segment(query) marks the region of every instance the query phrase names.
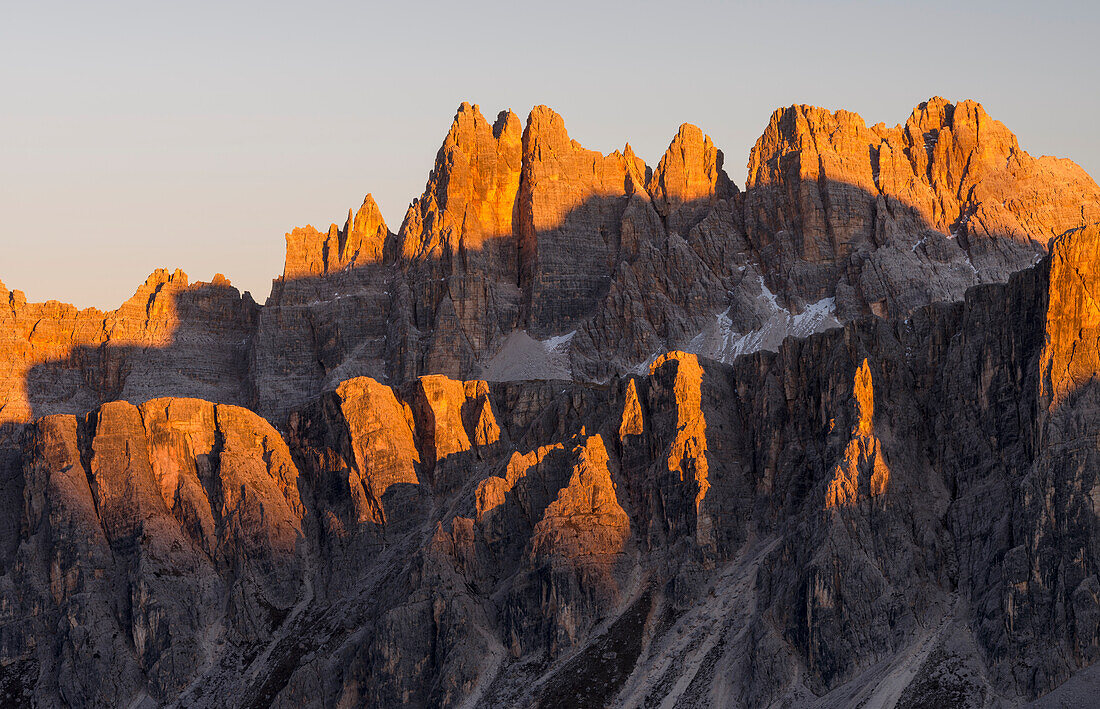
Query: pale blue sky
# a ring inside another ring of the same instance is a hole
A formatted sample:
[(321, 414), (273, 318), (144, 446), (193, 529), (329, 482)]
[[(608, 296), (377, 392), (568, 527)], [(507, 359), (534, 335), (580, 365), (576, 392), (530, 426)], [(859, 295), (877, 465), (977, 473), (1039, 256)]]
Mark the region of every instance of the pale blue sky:
[(420, 193), (456, 107), (463, 99), (478, 103), (488, 118), (509, 107), (525, 118), (530, 106), (545, 102), (564, 116), (572, 137), (606, 153), (629, 141), (646, 161), (654, 165), (682, 121), (697, 123), (725, 150), (727, 172), (743, 186), (748, 152), (776, 107), (798, 102), (854, 110), (870, 122), (901, 123), (917, 103), (933, 95), (976, 99), (1017, 134), (1028, 152), (1072, 157), (1094, 176), (1100, 175), (1100, 49), (1100, 2), (711, 2), (373, 3), (329, 2), (4, 2), (0, 37), (0, 280), (36, 300), (50, 299), (114, 308), (156, 267), (183, 268), (196, 281), (220, 271), (262, 303), (282, 266), (285, 232), (297, 225), (338, 222), (371, 191), (396, 232), (409, 201)]

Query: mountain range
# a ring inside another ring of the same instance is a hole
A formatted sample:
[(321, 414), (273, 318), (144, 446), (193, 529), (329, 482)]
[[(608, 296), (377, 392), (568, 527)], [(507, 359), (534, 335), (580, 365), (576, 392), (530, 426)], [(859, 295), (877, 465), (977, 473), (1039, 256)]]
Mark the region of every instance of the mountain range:
[(157, 270), (120, 309), (107, 312), (27, 299), (0, 284), (0, 699), (14, 706), (69, 707), (658, 707), (905, 707), (1078, 706), (1100, 690), (1100, 303), (1100, 187), (1072, 160), (1032, 156), (977, 103), (931, 98), (897, 126), (867, 125), (857, 114), (798, 105), (776, 110), (750, 154), (743, 190), (725, 174), (723, 154), (699, 127), (683, 124), (654, 168), (627, 147), (604, 156), (570, 139), (561, 116), (544, 106), (487, 120), (476, 105), (460, 105), (422, 192), (393, 232), (369, 194), (342, 224), (287, 233), (285, 267), (263, 306), (221, 277), (194, 284), (181, 271)]

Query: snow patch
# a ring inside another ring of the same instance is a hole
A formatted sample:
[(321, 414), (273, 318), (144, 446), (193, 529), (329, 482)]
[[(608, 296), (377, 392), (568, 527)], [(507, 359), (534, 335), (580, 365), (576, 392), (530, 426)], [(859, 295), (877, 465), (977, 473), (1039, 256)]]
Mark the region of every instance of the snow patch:
[(546, 340), (541, 341), (548, 355), (557, 352), (564, 352), (575, 335), (576, 329), (564, 335), (550, 337)]
[(966, 260), (966, 264), (973, 273), (974, 275), (979, 276), (979, 282), (980, 280), (980, 274), (974, 265), (971, 259), (969, 252), (964, 250)]
[(768, 299), (775, 307), (775, 313), (767, 319), (761, 327), (744, 333), (734, 330), (729, 308), (716, 316), (714, 323), (695, 336), (687, 346), (687, 351), (726, 363), (732, 362), (736, 357), (761, 350), (777, 351), (781, 342), (788, 337), (803, 337), (842, 325), (836, 316), (835, 298), (825, 298), (809, 305), (800, 313), (794, 314), (778, 305), (774, 295), (762, 285), (762, 296)]
[(761, 296), (768, 302), (769, 302), (772, 308), (777, 311), (783, 310), (779, 304), (777, 296), (767, 287), (762, 274), (758, 274), (761, 291)]

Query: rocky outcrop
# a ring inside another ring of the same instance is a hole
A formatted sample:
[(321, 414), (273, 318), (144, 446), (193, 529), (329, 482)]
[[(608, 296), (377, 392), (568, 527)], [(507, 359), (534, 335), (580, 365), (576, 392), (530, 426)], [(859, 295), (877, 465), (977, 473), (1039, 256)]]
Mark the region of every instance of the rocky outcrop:
[(1049, 157), (1034, 158), (1019, 148), (1015, 135), (972, 100), (953, 104), (937, 96), (917, 107), (904, 125), (867, 127), (858, 114), (799, 105), (777, 111), (750, 155), (745, 212), (747, 234), (769, 267), (769, 279), (776, 291), (796, 295), (807, 303), (834, 296), (840, 313), (873, 312), (878, 315), (902, 316), (927, 302), (958, 300), (966, 288), (977, 283), (1004, 281), (1010, 273), (1031, 264), (1054, 237), (1097, 219), (1097, 184), (1073, 162)]
[(652, 197), (655, 209), (665, 222), (668, 230), (685, 236), (708, 214), (720, 198), (729, 198), (737, 190), (723, 171), (723, 154), (699, 128), (690, 124), (683, 124), (648, 181), (647, 189)]
[(242, 295), (220, 274), (210, 283), (189, 284), (186, 274), (161, 269), (154, 272), (129, 300), (116, 310), (104, 312), (91, 308), (82, 310), (54, 301), (40, 304), (28, 303), (22, 291), (0, 291), (0, 351), (5, 373), (0, 380), (0, 422), (23, 423), (40, 416), (58, 413), (85, 413), (102, 402), (120, 399), (138, 403), (165, 393), (243, 404), (250, 399), (247, 387), (247, 352), (259, 309), (248, 294)]
[(83, 418), (63, 414), (42, 418), (26, 431), (19, 546), (5, 569), (5, 660), (21, 660), (38, 703), (107, 706), (148, 697), (160, 702), (179, 695), (195, 677), (232, 657), (249, 658), (272, 634), (307, 589), (301, 521), (305, 511), (297, 491), (297, 473), (285, 443), (269, 424), (247, 410), (190, 399), (158, 399), (137, 408), (123, 401), (108, 404)]

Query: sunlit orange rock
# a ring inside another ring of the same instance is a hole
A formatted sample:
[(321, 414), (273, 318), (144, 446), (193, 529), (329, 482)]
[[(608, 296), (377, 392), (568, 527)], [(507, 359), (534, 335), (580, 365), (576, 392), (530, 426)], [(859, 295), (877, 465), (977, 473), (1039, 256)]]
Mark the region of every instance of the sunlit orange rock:
[[(778, 110), (750, 155), (748, 189), (779, 184), (795, 190), (807, 238), (817, 239), (829, 227), (836, 235), (834, 244), (808, 242), (804, 252), (810, 259), (841, 257), (874, 235), (874, 199), (880, 194), (916, 211), (927, 225), (946, 234), (965, 231), (1047, 240), (1095, 216), (1100, 187), (1074, 162), (1048, 157), (1034, 158), (1019, 148), (1016, 137), (1001, 123), (990, 118), (979, 103), (969, 101), (953, 104), (938, 96), (918, 106), (904, 125), (888, 128), (882, 124), (868, 127), (857, 114), (802, 105)], [(834, 185), (836, 199), (856, 188), (867, 196), (848, 204), (821, 202), (814, 181)], [(1038, 181), (1044, 182), (1043, 190), (1034, 190)]]
[[(50, 566), (48, 596), (28, 595), (41, 613), (69, 619), (56, 637), (64, 675), (74, 673), (67, 695), (106, 705), (130, 692), (137, 675), (145, 677), (146, 691), (160, 696), (177, 695), (208, 660), (202, 644), (224, 642), (228, 636), (271, 637), (270, 612), (286, 614), (303, 593), (303, 505), (298, 495), (297, 472), (283, 438), (266, 422), (248, 410), (196, 400), (159, 399), (139, 408), (123, 400), (106, 404), (84, 418), (62, 415), (43, 418), (27, 429), (28, 450), (43, 452), (38, 462), (26, 469), (27, 520), (26, 539)], [(125, 599), (125, 614), (103, 613), (119, 598)], [(97, 674), (104, 662), (113, 670)]]
[[(291, 232), (285, 272), (262, 311), (218, 275), (207, 285), (161, 270), (114, 313), (35, 303), (0, 285), (0, 376), (4, 387), (0, 419), (0, 687), (50, 707), (178, 704), (379, 706), (722, 705), (734, 697), (748, 705), (942, 703), (1018, 702), (1047, 693), (1100, 659), (1100, 566), (1096, 565), (1100, 309), (1094, 301), (1098, 227), (1073, 230), (1096, 209), (1095, 185), (1070, 163), (1031, 156), (976, 104), (930, 100), (899, 127), (867, 126), (854, 114), (797, 106), (777, 112), (753, 154), (749, 190), (740, 194), (723, 174), (721, 154), (702, 130), (684, 124), (652, 174), (629, 147), (609, 155), (581, 148), (550, 109), (535, 108), (524, 131), (511, 111), (490, 125), (475, 106), (461, 105), (427, 184), (395, 238), (370, 198), (340, 226)], [(478, 380), (508, 339), (518, 335), (541, 365), (502, 367), (508, 381)], [(791, 324), (824, 313), (831, 329)], [(1053, 235), (1052, 255), (1031, 268)]]
[(667, 469), (679, 478), (680, 482), (694, 485), (695, 538), (701, 546), (713, 542), (713, 521), (703, 506), (711, 483), (708, 478), (709, 465), (707, 453), (706, 421), (702, 408), (701, 388), (703, 377), (703, 369), (695, 355), (682, 352), (669, 352), (657, 358), (650, 367), (651, 376), (671, 377), (671, 393), (675, 408), (675, 432), (667, 454)]
[(521, 145), (521, 126), (519, 118), (510, 111), (501, 112), (492, 126), (481, 114), (477, 105), (462, 103), (440, 150), (423, 195), (410, 206), (400, 232), (400, 250), (403, 258), (409, 260), (437, 259), (462, 252), (474, 253), (493, 246), (492, 240), (511, 241), (514, 205), (520, 182)]
[(470, 450), (471, 443), (462, 418), (462, 409), (467, 401), (464, 383), (442, 375), (429, 375), (418, 379), (413, 386), (413, 395), (411, 401), (426, 459), (434, 464), (454, 454)]
[(1050, 407), (1058, 406), (1066, 397), (1093, 381), (1100, 372), (1100, 294), (1100, 224), (1094, 224), (1071, 232), (1056, 240), (1051, 249), (1048, 298), (1045, 327), (1045, 341), (1041, 364), (1041, 387), (1044, 404)]
[(644, 421), (635, 381), (632, 377), (628, 382), (626, 390), (623, 412), (619, 430), (620, 441), (625, 443), (627, 436), (640, 435), (644, 432)]
[(256, 307), (248, 293), (243, 296), (219, 273), (212, 283), (190, 283), (183, 271), (156, 270), (129, 300), (113, 311), (82, 309), (55, 301), (29, 304), (19, 291), (5, 292), (7, 303), (0, 306), (0, 388), (0, 422), (26, 422), (37, 416), (58, 412), (83, 413), (106, 401), (121, 398), (137, 402), (168, 393), (197, 396), (233, 403), (245, 403), (245, 373), (248, 338), (255, 323)]
[(841, 460), (834, 467), (826, 492), (826, 507), (837, 507), (857, 504), (862, 500), (874, 498), (886, 492), (890, 477), (890, 470), (885, 461), (881, 444), (874, 432), (874, 390), (868, 362), (865, 358), (855, 373), (852, 395), (855, 421), (852, 427), (851, 437), (843, 452)]
[(622, 551), (630, 532), (629, 519), (618, 501), (608, 467), (608, 455), (601, 436), (594, 435), (579, 443), (574, 450), (575, 461), (569, 483), (559, 491), (555, 500), (549, 505), (534, 531), (532, 553), (539, 555), (559, 554), (568, 557), (580, 557), (602, 554), (613, 554)]
[(514, 452), (508, 461), (504, 477), (490, 476), (480, 481), (476, 489), (476, 511), (479, 522), (487, 514), (504, 503), (507, 493), (511, 491), (518, 480), (526, 476), (529, 470), (544, 460), (548, 454), (554, 451), (565, 451), (562, 443), (556, 443), (538, 448), (525, 454)]
[[(1013, 134), (973, 100), (954, 104), (938, 97), (919, 105), (903, 126), (867, 125), (857, 114), (799, 105), (777, 110), (750, 155), (745, 207), (746, 232), (758, 248), (776, 252), (780, 259), (772, 272), (777, 289), (796, 292), (807, 301), (834, 295), (838, 283), (861, 293), (872, 313), (897, 316), (931, 300), (956, 300), (968, 284), (1007, 280), (1008, 274), (1033, 263), (1045, 250), (1049, 240), (1067, 230), (1100, 219), (1100, 187), (1075, 163), (1046, 156), (1034, 158), (1020, 148)], [(871, 257), (870, 271), (853, 279), (848, 259), (858, 261)]]
[(359, 522), (368, 521), (383, 525), (387, 520), (384, 502), (385, 493), (394, 485), (420, 485), (417, 466), (421, 461), (411, 423), (411, 416), (391, 388), (365, 376), (343, 382), (335, 391), (347, 430), (352, 456), (348, 473), (347, 489), (354, 502)]
[(736, 190), (722, 171), (723, 155), (713, 144), (709, 135), (705, 135), (697, 126), (685, 123), (681, 127), (650, 177), (647, 188), (657, 212), (666, 220), (667, 228), (683, 236), (715, 206), (715, 200)]
[(297, 228), (286, 235), (286, 254), (283, 281), (326, 275), (350, 268), (382, 262), (386, 252), (393, 239), (371, 194), (367, 194), (361, 207), (356, 211), (349, 210), (347, 220), (341, 230), (334, 223), (324, 235), (311, 226)]

